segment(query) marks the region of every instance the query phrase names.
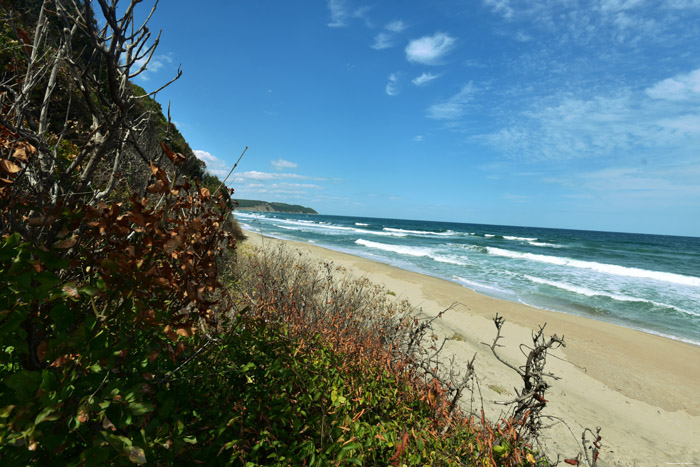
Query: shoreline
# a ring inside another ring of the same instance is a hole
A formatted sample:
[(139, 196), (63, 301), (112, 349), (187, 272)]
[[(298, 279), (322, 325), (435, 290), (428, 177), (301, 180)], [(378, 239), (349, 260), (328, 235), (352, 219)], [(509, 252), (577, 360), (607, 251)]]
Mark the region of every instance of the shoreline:
[(373, 282), (383, 285), (399, 298), (405, 298), (425, 315), (433, 316), (457, 303), (455, 307), (436, 322), (438, 334), (456, 339), (448, 342), (447, 352), (462, 362), (477, 353), (477, 368), (486, 412), (489, 417), (497, 417), (502, 407), (492, 400), (506, 400), (514, 395), (512, 388), (518, 386), (517, 375), (497, 362), (483, 342), (490, 342), (496, 334), (492, 319), (496, 313), (505, 317), (503, 357), (518, 364), (522, 362), (519, 345), (531, 342), (530, 332), (546, 322), (545, 334), (565, 335), (566, 347), (553, 353), (548, 360), (548, 369), (563, 378), (551, 383), (549, 414), (567, 419), (575, 437), (562, 424), (546, 436), (547, 445), (556, 452), (572, 456), (583, 428), (601, 426), (604, 446), (601, 465), (635, 465), (674, 462), (700, 462), (700, 447), (696, 447), (700, 434), (700, 398), (696, 395), (700, 384), (700, 346), (601, 321), (554, 311), (545, 310), (480, 294), (460, 284), (307, 243), (276, 239), (246, 230), (251, 244), (282, 242), (314, 258), (344, 267), (357, 277), (366, 276)]

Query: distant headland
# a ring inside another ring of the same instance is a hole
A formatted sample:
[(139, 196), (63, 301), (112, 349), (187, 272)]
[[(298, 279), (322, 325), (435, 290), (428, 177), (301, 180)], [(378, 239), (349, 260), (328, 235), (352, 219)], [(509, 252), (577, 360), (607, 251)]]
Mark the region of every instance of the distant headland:
[(238, 199), (237, 201), (239, 210), (247, 211), (264, 212), (298, 213), (299, 214), (318, 214), (318, 212), (311, 208), (299, 205), (295, 205), (277, 202), (269, 202), (258, 200), (250, 200)]

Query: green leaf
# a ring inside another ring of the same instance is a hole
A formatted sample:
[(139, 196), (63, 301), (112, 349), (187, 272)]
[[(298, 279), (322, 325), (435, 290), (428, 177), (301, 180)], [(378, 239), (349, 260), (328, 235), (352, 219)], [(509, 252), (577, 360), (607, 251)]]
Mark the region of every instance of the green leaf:
[(129, 409), (134, 415), (139, 416), (153, 411), (153, 405), (148, 403), (133, 402), (129, 404)]
[(6, 385), (15, 391), (17, 399), (22, 400), (28, 400), (33, 398), (42, 381), (42, 376), (40, 372), (36, 371), (31, 371), (23, 370), (10, 375), (5, 380)]
[(9, 405), (0, 409), (0, 418), (8, 418), (13, 410), (16, 406), (17, 405)]
[(128, 457), (131, 462), (141, 465), (145, 464), (147, 462), (144, 450), (139, 447), (135, 446), (127, 449)]
[(60, 408), (57, 406), (50, 406), (52, 407), (47, 407), (42, 410), (36, 417), (34, 423), (36, 425), (40, 424), (43, 421), (53, 421), (59, 419), (60, 415), (58, 414), (50, 415), (54, 412)]

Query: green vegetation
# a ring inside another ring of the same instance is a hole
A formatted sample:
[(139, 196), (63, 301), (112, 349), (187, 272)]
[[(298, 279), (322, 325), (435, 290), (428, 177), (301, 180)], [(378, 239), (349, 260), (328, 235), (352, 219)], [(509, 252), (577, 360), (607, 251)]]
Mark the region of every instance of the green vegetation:
[[(136, 63), (107, 52), (65, 62), (52, 58), (76, 54), (59, 29), (46, 28), (32, 46), (43, 53), (23, 53), (34, 27), (29, 21), (78, 25), (83, 43), (100, 49), (104, 37), (123, 41), (134, 17), (118, 18), (105, 0), (97, 1), (110, 16), (105, 35), (90, 28), (91, 6), (86, 2), (80, 12), (64, 10), (58, 2), (46, 2), (38, 14), (3, 6), (3, 43), (16, 48), (2, 50), (1, 59), (12, 65), (3, 76), (3, 92), (18, 99), (2, 108), (0, 120), (0, 456), (3, 465), (127, 465), (132, 464), (319, 465), (546, 465), (546, 461), (527, 444), (523, 420), (502, 420), (494, 424), (462, 412), (456, 402), (471, 381), (473, 366), (463, 379), (445, 383), (435, 369), (439, 365), (430, 321), (415, 319), (415, 310), (368, 281), (344, 276), (328, 264), (311, 264), (289, 252), (247, 250), (234, 254), (236, 229), (230, 218), (233, 190), (224, 190), (217, 178), (204, 176), (184, 141), (144, 91), (116, 78)], [(45, 108), (59, 109), (64, 95), (54, 94), (52, 86), (84, 90), (74, 95), (81, 112), (53, 125), (42, 125)], [(155, 144), (130, 135), (152, 135), (152, 128), (160, 129)], [(109, 71), (97, 81), (85, 70), (94, 69)], [(32, 72), (54, 67), (60, 80), (52, 83), (52, 74)]]
[(259, 211), (266, 212), (297, 213), (306, 214), (319, 214), (314, 209), (307, 207), (277, 202), (268, 202), (257, 200), (251, 200), (239, 199), (237, 201), (239, 210)]

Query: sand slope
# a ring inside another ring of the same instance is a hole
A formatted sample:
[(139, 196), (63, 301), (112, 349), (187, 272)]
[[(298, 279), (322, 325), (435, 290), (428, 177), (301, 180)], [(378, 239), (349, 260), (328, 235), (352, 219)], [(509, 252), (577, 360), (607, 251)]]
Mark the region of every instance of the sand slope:
[[(563, 379), (551, 383), (547, 414), (565, 419), (573, 432), (561, 423), (549, 429), (545, 440), (547, 451), (571, 456), (578, 452), (582, 427), (602, 427), (603, 446), (599, 465), (662, 465), (682, 463), (700, 465), (700, 347), (655, 336), (603, 322), (538, 309), (481, 295), (460, 285), (305, 243), (283, 242), (313, 257), (345, 267), (358, 277), (365, 276), (421, 309), (424, 314), (432, 316), (456, 303), (456, 307), (438, 320), (437, 331), (443, 335), (458, 338), (447, 343), (446, 350), (461, 362), (477, 354), (475, 362), (487, 414), (491, 418), (497, 418), (503, 408), (493, 401), (504, 401), (514, 394), (513, 387), (520, 387), (517, 375), (496, 360), (483, 342), (492, 342), (496, 330), (492, 320), (496, 313), (506, 317), (502, 355), (515, 365), (525, 361), (518, 348), (521, 343), (531, 343), (531, 330), (547, 322), (546, 334), (565, 335), (566, 348), (558, 350), (548, 360), (548, 369)], [(264, 239), (258, 234), (248, 232), (250, 243), (260, 244)], [(268, 246), (280, 241), (266, 238), (263, 242)]]

